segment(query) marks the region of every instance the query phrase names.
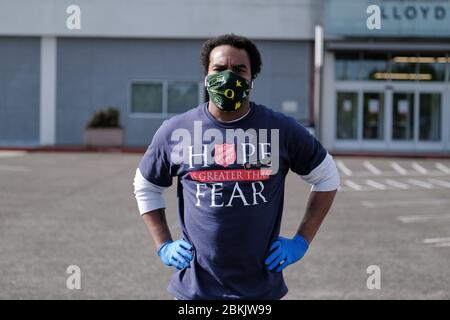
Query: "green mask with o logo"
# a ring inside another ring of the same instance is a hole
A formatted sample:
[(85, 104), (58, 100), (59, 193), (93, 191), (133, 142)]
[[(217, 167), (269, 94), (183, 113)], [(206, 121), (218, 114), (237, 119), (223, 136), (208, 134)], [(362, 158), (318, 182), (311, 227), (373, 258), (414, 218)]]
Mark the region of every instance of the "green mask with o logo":
[(212, 101), (220, 110), (229, 112), (238, 110), (248, 96), (250, 91), (250, 84), (248, 80), (236, 74), (229, 70), (224, 70), (207, 76), (206, 81), (206, 88)]

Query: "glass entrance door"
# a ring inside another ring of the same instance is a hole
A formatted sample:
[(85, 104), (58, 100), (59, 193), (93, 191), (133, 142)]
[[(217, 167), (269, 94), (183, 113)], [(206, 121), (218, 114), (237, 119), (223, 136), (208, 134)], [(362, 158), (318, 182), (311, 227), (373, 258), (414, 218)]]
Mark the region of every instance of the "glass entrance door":
[(382, 149), (394, 151), (419, 151), (423, 149), (430, 150), (439, 150), (447, 144), (445, 133), (449, 129), (444, 120), (450, 116), (450, 111), (444, 108), (446, 90), (442, 88), (430, 86), (426, 87), (398, 85), (390, 86), (366, 86), (354, 91), (350, 87), (336, 92), (336, 127), (335, 136), (341, 148), (357, 148), (378, 150)]
[(442, 92), (437, 92), (417, 90), (409, 92), (395, 91), (392, 94), (392, 108), (391, 113), (392, 117), (391, 138), (393, 142), (413, 143), (416, 145), (419, 143), (439, 143), (442, 139), (442, 97)]
[(394, 92), (392, 102), (392, 140), (397, 140), (410, 141), (414, 139), (414, 92)]
[(368, 140), (380, 140), (384, 139), (384, 93), (380, 92), (364, 92), (363, 97), (363, 139)]
[(419, 96), (419, 141), (441, 141), (441, 134), (442, 104), (442, 98), (441, 93), (420, 93)]
[[(326, 93), (324, 99), (324, 110), (334, 107), (332, 120), (327, 112), (323, 113), (324, 133), (337, 150), (404, 152), (419, 152), (423, 151), (442, 152), (450, 152), (450, 54), (446, 52), (427, 52), (379, 50), (354, 50), (349, 48), (349, 51), (337, 49), (333, 54), (328, 56), (330, 66), (334, 64), (334, 73), (332, 68), (326, 69), (326, 77), (334, 77), (334, 90), (333, 95)], [(331, 135), (332, 130), (326, 130), (334, 120), (334, 136)]]

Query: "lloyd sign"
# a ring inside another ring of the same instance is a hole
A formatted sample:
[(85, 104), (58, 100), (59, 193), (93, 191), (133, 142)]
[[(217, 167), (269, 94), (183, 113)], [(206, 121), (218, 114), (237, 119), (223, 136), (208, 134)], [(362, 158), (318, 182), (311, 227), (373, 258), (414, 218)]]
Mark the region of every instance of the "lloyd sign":
[[(450, 37), (450, 0), (327, 0), (325, 14), (325, 32), (329, 35), (358, 36), (385, 36), (402, 37), (406, 36), (427, 37)], [(367, 8), (372, 5), (377, 5), (380, 9), (381, 28), (377, 29), (369, 29), (366, 22), (368, 17)]]

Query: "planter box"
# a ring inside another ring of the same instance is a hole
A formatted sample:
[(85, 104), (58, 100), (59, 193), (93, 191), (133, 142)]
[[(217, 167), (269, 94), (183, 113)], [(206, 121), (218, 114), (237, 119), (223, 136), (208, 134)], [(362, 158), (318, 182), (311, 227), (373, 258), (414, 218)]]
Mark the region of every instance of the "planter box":
[(93, 146), (119, 146), (123, 145), (123, 128), (86, 128), (85, 131), (85, 144)]

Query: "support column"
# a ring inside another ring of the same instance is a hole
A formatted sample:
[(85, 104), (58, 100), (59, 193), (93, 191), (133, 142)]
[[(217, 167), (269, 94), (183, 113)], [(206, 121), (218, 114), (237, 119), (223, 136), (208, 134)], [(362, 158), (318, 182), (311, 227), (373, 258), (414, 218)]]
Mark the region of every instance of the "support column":
[(57, 57), (56, 52), (57, 48), (56, 37), (50, 37), (45, 36), (41, 37), (40, 78), (40, 145), (54, 145), (56, 141), (56, 70), (57, 66), (56, 59)]

